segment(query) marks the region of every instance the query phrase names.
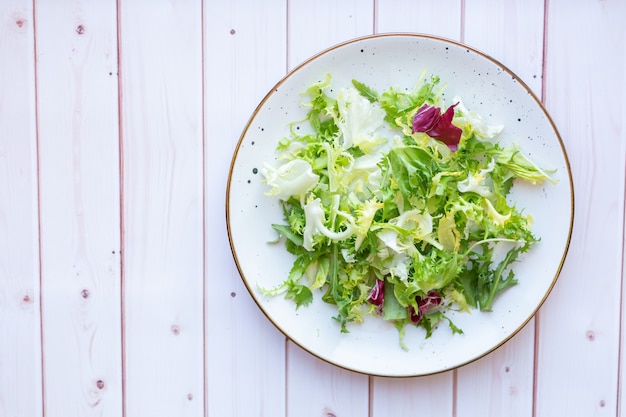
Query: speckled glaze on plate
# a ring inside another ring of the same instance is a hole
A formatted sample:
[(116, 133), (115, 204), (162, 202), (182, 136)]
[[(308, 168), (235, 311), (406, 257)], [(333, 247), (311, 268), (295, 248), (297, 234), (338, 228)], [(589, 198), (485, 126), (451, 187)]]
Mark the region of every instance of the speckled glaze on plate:
[[(567, 155), (557, 130), (540, 101), (518, 77), (497, 61), (469, 46), (437, 37), (415, 34), (382, 34), (351, 40), (319, 53), (293, 70), (268, 93), (252, 115), (241, 136), (233, 157), (227, 186), (226, 207), (227, 228), (234, 260), (245, 284), (256, 303), (271, 322), (291, 340), (315, 356), (340, 367), (365, 374), (394, 377), (406, 377), (432, 374), (456, 368), (482, 357), (506, 342), (530, 320), (547, 297), (561, 270), (570, 242), (574, 213), (574, 192)], [(405, 339), (408, 351), (401, 350), (396, 327), (376, 317), (368, 317), (363, 323), (349, 325), (350, 333), (341, 333), (337, 322), (332, 319), (336, 312), (334, 306), (323, 303), (318, 292), (312, 305), (296, 310), (293, 302), (281, 297), (264, 297), (257, 287), (273, 287), (285, 279), (294, 261), (281, 244), (269, 244), (277, 237), (270, 224), (284, 222), (278, 200), (266, 196), (260, 169), (264, 162), (274, 163), (276, 142), (288, 135), (288, 123), (305, 117), (306, 111), (301, 105), (301, 93), (312, 83), (321, 80), (330, 72), (334, 90), (351, 85), (351, 79), (357, 79), (381, 92), (391, 87), (412, 89), (423, 71), (439, 76), (446, 86), (444, 98), (448, 104), (456, 94), (461, 97), (466, 107), (479, 113), (491, 124), (504, 124), (504, 130), (499, 139), (503, 144), (516, 142), (540, 166), (557, 170), (553, 176), (559, 183), (534, 186), (515, 184), (510, 198), (534, 218), (533, 232), (542, 239), (529, 253), (523, 255), (514, 267), (519, 284), (506, 291), (496, 300), (492, 312), (450, 313), (451, 320), (464, 331), (464, 335), (454, 335), (443, 325), (427, 340), (422, 329), (407, 327)]]

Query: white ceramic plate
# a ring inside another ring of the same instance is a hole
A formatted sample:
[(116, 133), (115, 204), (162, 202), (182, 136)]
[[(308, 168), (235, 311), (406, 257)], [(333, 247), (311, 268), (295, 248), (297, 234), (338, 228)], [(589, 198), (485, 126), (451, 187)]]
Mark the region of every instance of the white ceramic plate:
[[(242, 278), (255, 301), (271, 322), (294, 342), (317, 357), (341, 367), (366, 374), (397, 377), (425, 375), (452, 369), (484, 356), (507, 341), (530, 320), (550, 292), (562, 267), (570, 241), (574, 212), (571, 174), (565, 150), (556, 128), (538, 99), (520, 79), (497, 61), (468, 46), (436, 37), (412, 34), (386, 34), (361, 38), (341, 44), (320, 53), (293, 70), (267, 94), (246, 125), (233, 157), (227, 190), (226, 217), (232, 252)], [(259, 171), (264, 161), (274, 163), (277, 141), (288, 135), (288, 124), (303, 117), (306, 111), (301, 106), (301, 93), (312, 83), (323, 79), (326, 73), (331, 73), (334, 90), (350, 85), (353, 77), (381, 92), (391, 87), (413, 88), (423, 70), (430, 74), (437, 74), (446, 85), (445, 98), (460, 96), (466, 107), (479, 113), (491, 123), (505, 125), (500, 141), (504, 143), (515, 142), (541, 166), (555, 168), (558, 185), (514, 186), (510, 197), (534, 217), (533, 231), (542, 240), (514, 266), (519, 284), (504, 292), (494, 304), (493, 312), (451, 313), (453, 322), (464, 331), (464, 335), (453, 335), (447, 326), (440, 326), (429, 339), (425, 339), (423, 330), (408, 325), (405, 340), (409, 351), (400, 349), (397, 329), (392, 324), (375, 317), (368, 317), (364, 323), (349, 325), (349, 334), (341, 333), (337, 322), (332, 319), (336, 312), (333, 306), (324, 303), (319, 292), (311, 305), (296, 310), (294, 303), (279, 296), (273, 298), (263, 297), (256, 286), (271, 288), (285, 280), (293, 261), (282, 245), (268, 244), (277, 237), (270, 224), (285, 223), (277, 199), (265, 196), (266, 186)]]

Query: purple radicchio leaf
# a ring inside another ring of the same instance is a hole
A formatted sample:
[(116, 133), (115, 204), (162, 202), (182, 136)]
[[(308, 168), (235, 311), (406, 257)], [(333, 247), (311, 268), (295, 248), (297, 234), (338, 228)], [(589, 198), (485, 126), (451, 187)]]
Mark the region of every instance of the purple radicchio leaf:
[(414, 323), (418, 323), (421, 319), (424, 313), (430, 309), (439, 305), (443, 302), (443, 298), (439, 294), (437, 291), (433, 290), (428, 293), (423, 297), (416, 297), (418, 308), (417, 313), (414, 308), (411, 306), (408, 307), (411, 321)]
[(383, 307), (384, 295), (384, 280), (377, 279), (374, 285), (371, 290), (367, 301), (377, 306), (379, 312), (381, 312)]
[(414, 132), (422, 132), (446, 144), (451, 151), (456, 151), (462, 134), (462, 129), (452, 124), (452, 120), (454, 116), (454, 107), (459, 104), (457, 103), (449, 107), (442, 115), (439, 108), (424, 104), (415, 115), (412, 123)]
[(427, 132), (431, 130), (437, 123), (441, 115), (440, 109), (427, 104), (423, 104), (413, 118), (412, 125), (414, 132)]

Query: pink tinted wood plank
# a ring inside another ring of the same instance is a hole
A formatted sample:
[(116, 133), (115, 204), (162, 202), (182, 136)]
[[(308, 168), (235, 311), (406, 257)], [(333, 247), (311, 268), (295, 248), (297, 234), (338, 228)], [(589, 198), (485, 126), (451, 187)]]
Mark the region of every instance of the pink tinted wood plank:
[(293, 68), (312, 56), (336, 44), (362, 36), (372, 34), (374, 29), (373, 13), (374, 9), (374, 0), (365, 1), (351, 0), (339, 2), (326, 0), (311, 2), (293, 1), (289, 3), (289, 36), (288, 40), (289, 46), (289, 69)]
[(420, 415), (437, 416), (454, 416), (454, 399), (452, 385), (454, 372), (450, 371), (425, 377), (407, 378), (374, 378), (371, 415), (375, 417)]
[(35, 81), (34, 22), (31, 1), (16, 0), (0, 3), (0, 104), (0, 368), (0, 416), (36, 416), (42, 413), (41, 342), (40, 335), (40, 307), (37, 157), (35, 109)]
[(278, 80), (285, 75), (286, 61), (286, 6), (283, 0), (261, 2), (239, 2), (235, 1), (205, 2), (204, 9), (205, 110), (206, 220), (206, 295), (207, 299), (206, 314), (207, 411), (209, 416), (247, 416), (260, 415), (280, 417), (285, 415), (285, 338), (267, 319), (254, 302), (243, 283), (232, 260), (223, 213), (229, 167), (238, 139), (257, 105)]
[[(315, 416), (319, 415), (362, 416), (368, 414), (369, 394), (369, 377), (341, 369), (320, 360), (305, 352), (289, 341), (288, 346), (287, 393), (287, 414), (295, 416)], [(373, 33), (373, 2), (364, 2), (356, 0), (341, 2), (327, 1), (311, 2), (289, 2), (289, 36), (288, 40), (289, 68), (293, 68), (312, 55), (341, 42)], [(308, 379), (308, 375), (316, 375), (315, 380)], [(315, 36), (311, 36), (311, 28), (315, 28)]]
[(533, 408), (534, 344), (535, 327), (531, 322), (508, 342), (488, 355), (458, 370), (456, 405), (457, 416), (462, 417), (470, 416), (481, 417), (520, 416), (531, 417)]
[[(533, 393), (535, 329), (534, 318), (511, 340), (491, 354), (472, 364), (458, 370), (457, 404), (458, 416), (531, 416), (533, 408)], [(541, 92), (541, 79), (543, 59), (544, 5), (542, 0), (526, 1), (521, 0), (506, 2), (477, 1), (465, 3), (464, 42), (488, 54), (516, 73), (540, 98)], [(533, 277), (518, 277), (522, 286), (525, 280)], [(492, 30), (498, 31), (499, 36), (493, 36)]]
[(119, 1), (121, 110), (123, 167), (124, 278), (123, 287), (125, 390), (125, 410), (127, 415), (204, 416), (204, 332), (203, 174), (202, 99), (202, 2), (198, 0), (181, 2), (157, 1)]
[(420, 1), (408, 0), (378, 0), (376, 12), (376, 31), (380, 33), (387, 32), (413, 32), (439, 36), (455, 40), (461, 40), (462, 16), (462, 0), (425, 0)]
[[(465, 4), (465, 22), (463, 38), (464, 42), (491, 56), (519, 76), (541, 100), (542, 86), (544, 28), (544, 0), (517, 0), (505, 2), (496, 2), (488, 0), (476, 0)], [(500, 35), (494, 37), (494, 31)]]
[(289, 349), (288, 372), (288, 393), (287, 416), (355, 416), (367, 416), (369, 411), (369, 378), (363, 375), (345, 370), (333, 365), (314, 358), (307, 352), (295, 345), (290, 343)]
[[(436, 375), (416, 378), (409, 378), (398, 380), (383, 378), (372, 378), (372, 416), (406, 415), (412, 412), (442, 416), (452, 416), (454, 412), (454, 400), (455, 370)], [(439, 36), (455, 40), (460, 40), (462, 23), (462, 2), (458, 0), (446, 0), (445, 2), (433, 0), (417, 2), (406, 0), (401, 1), (379, 0), (377, 4), (376, 18), (377, 22), (376, 28), (378, 33), (391, 32), (416, 32)], [(445, 9), (445, 13), (441, 13), (441, 9)]]
[(36, 9), (37, 70), (40, 171), (41, 242), (45, 397), (45, 415), (50, 416), (119, 416), (122, 412), (120, 285), (119, 143), (118, 138), (116, 24), (115, 1), (93, 3), (83, 2), (53, 6), (51, 2), (37, 2)]
[(545, 67), (545, 102), (559, 128), (568, 151), (575, 185), (576, 215), (569, 255), (560, 278), (538, 317), (538, 356), (536, 417), (559, 415), (612, 416), (617, 414), (620, 316), (620, 298), (622, 281), (625, 166), (626, 137), (623, 123), (625, 111), (623, 96), (626, 91), (626, 28), (622, 22), (626, 12), (626, 3), (619, 1), (585, 2), (549, 0), (547, 14), (547, 53)]

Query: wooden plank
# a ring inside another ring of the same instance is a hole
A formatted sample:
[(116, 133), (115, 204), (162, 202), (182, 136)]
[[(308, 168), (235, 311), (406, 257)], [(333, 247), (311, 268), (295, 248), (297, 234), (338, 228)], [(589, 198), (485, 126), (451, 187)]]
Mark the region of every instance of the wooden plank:
[(389, 32), (413, 32), (438, 36), (458, 41), (461, 40), (462, 18), (462, 0), (423, 0), (419, 1), (409, 0), (378, 0), (376, 12), (376, 31), (380, 33)]
[(96, 3), (82, 2), (62, 5), (39, 1), (36, 10), (37, 78), (40, 169), (41, 242), (44, 358), (45, 416), (120, 416), (122, 411), (121, 339), (120, 302), (120, 241), (119, 156), (117, 98), (116, 14), (114, 1)]
[(0, 336), (0, 416), (36, 416), (42, 414), (42, 390), (41, 359), (39, 258), (37, 154), (35, 110), (35, 74), (34, 31), (32, 2), (17, 0), (0, 2), (0, 109)]
[[(559, 128), (568, 151), (575, 185), (576, 214), (571, 244), (562, 274), (538, 319), (538, 355), (536, 417), (559, 415), (612, 416), (617, 415), (620, 318), (620, 298), (622, 281), (625, 166), (624, 102), (620, 99), (626, 91), (626, 33), (622, 18), (626, 15), (626, 2), (572, 2), (561, 0), (549, 0), (547, 14), (547, 49), (545, 77), (545, 102), (556, 124)], [(594, 30), (580, 30), (583, 23)]]
[(204, 279), (202, 89), (202, 4), (200, 0), (180, 2), (146, 1), (119, 1), (119, 16), (121, 49), (120, 64), (123, 173), (124, 334), (126, 415), (154, 415), (201, 416), (205, 414), (204, 393)]
[[(455, 411), (454, 407), (455, 371), (450, 371), (435, 375), (415, 378), (407, 378), (398, 380), (386, 378), (372, 378), (371, 410), (372, 416), (406, 415), (417, 412), (427, 415), (452, 416)], [(377, 4), (376, 17), (377, 24), (376, 29), (378, 33), (391, 32), (415, 32), (439, 36), (457, 41), (461, 39), (462, 15), (462, 2), (458, 0), (451, 0), (441, 1), (433, 0), (416, 2), (408, 0), (397, 1), (385, 0), (379, 0)], [(440, 12), (445, 9), (445, 13)]]
[[(491, 56), (519, 76), (540, 99), (542, 92), (543, 50), (544, 36), (544, 0), (517, 0), (505, 2), (498, 2), (487, 0), (474, 0), (465, 4), (464, 27), (463, 41), (468, 44)], [(494, 36), (494, 31), (500, 35)]]
[[(287, 414), (295, 416), (360, 416), (367, 415), (369, 406), (369, 377), (341, 369), (320, 360), (305, 352), (289, 341), (288, 346), (287, 393)], [(373, 2), (364, 2), (356, 0), (339, 2), (327, 0), (312, 2), (291, 2), (289, 6), (289, 31), (288, 46), (289, 68), (293, 68), (314, 54), (334, 45), (361, 36), (371, 34), (373, 30)], [(315, 28), (315, 36), (311, 36), (311, 28)], [(308, 379), (308, 375), (316, 375), (314, 380)]]
[(289, 47), (288, 54), (290, 69), (325, 49), (354, 38), (372, 34), (374, 30), (374, 1), (365, 1), (351, 0), (338, 2), (329, 0), (311, 2), (290, 2), (288, 18), (289, 31), (288, 38)]
[(532, 416), (533, 404), (534, 337), (535, 333), (534, 323), (530, 323), (504, 345), (488, 355), (457, 370), (457, 375), (456, 415), (460, 417), (471, 416), (481, 417), (494, 416)]
[(454, 375), (454, 370), (443, 373), (424, 377), (408, 378), (374, 378), (371, 399), (371, 416), (394, 416), (425, 415), (448, 416), (454, 416), (454, 393), (452, 388)]
[(237, 1), (205, 2), (204, 13), (205, 106), (206, 228), (207, 289), (206, 324), (207, 409), (210, 416), (285, 416), (285, 338), (267, 319), (251, 298), (232, 260), (224, 219), (226, 188), (230, 163), (238, 140), (247, 122), (257, 105), (278, 80), (286, 74), (286, 3), (280, 0), (261, 2), (243, 2)]
[(339, 416), (367, 416), (369, 411), (369, 378), (364, 375), (342, 369), (336, 366), (315, 358), (295, 344), (289, 343), (287, 394), (288, 392), (287, 416), (322, 416), (326, 417)]
[[(457, 403), (457, 416), (531, 416), (533, 408), (533, 383), (535, 328), (533, 319), (511, 340), (491, 354), (474, 363), (458, 370)], [(526, 1), (496, 2), (485, 0), (481, 1), (466, 2), (465, 9), (463, 42), (488, 54), (516, 73), (540, 98), (542, 86), (541, 80), (543, 59), (543, 0)], [(492, 32), (484, 29), (488, 27), (496, 29), (500, 36), (493, 36)]]

